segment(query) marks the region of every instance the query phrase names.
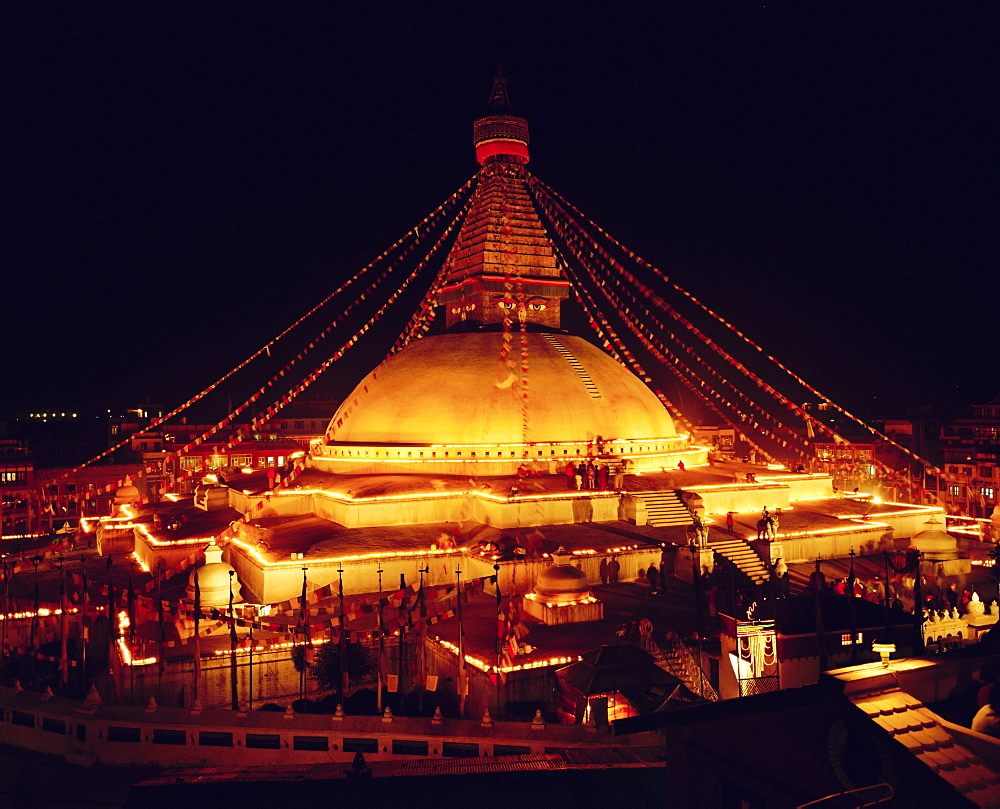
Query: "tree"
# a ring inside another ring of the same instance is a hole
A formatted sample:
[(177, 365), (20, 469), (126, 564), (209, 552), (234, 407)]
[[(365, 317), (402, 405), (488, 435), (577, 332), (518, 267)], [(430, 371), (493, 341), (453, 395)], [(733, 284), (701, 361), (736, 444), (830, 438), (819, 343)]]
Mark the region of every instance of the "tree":
[[(329, 642), (317, 647), (315, 663), (310, 667), (310, 676), (324, 689), (339, 692), (341, 676), (340, 643)], [(375, 671), (375, 665), (370, 652), (362, 643), (348, 642), (345, 646), (345, 670), (351, 683), (355, 683), (368, 679)]]

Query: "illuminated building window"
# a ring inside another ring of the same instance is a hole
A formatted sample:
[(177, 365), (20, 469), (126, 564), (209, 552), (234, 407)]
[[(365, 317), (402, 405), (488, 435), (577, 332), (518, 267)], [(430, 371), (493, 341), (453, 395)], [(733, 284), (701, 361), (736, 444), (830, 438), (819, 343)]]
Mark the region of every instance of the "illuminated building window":
[(285, 460), (285, 456), (278, 456), (277, 460), (277, 464), (280, 466), (284, 464)]
[(252, 465), (252, 455), (231, 455), (231, 461), (233, 466), (248, 466)]
[(960, 497), (962, 492), (961, 491), (962, 487), (958, 486), (949, 486), (948, 489), (949, 496), (956, 497)]
[(992, 487), (981, 487), (980, 491), (983, 497), (990, 500), (994, 499), (995, 495), (995, 489)]
[[(842, 635), (841, 640), (842, 645), (847, 646), (852, 645), (851, 636), (850, 632)], [(859, 632), (856, 637), (856, 643), (861, 644), (863, 640), (863, 633)]]

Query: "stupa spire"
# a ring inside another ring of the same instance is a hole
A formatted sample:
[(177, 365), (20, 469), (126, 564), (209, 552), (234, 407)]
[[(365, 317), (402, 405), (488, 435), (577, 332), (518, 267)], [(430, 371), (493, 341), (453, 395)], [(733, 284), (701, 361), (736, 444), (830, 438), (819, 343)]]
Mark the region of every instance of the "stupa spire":
[(493, 81), (488, 113), (474, 122), (474, 141), (478, 163), (484, 165), (497, 162), (517, 163), (523, 165), (529, 162), (528, 144), (529, 140), (528, 123), (526, 119), (512, 115), (511, 110), (507, 82), (499, 67)]
[(494, 78), (489, 104), (490, 110), (510, 112), (512, 108), (511, 107), (507, 86), (507, 82), (499, 65)]
[(528, 162), (528, 122), (511, 114), (505, 76), (498, 67), (490, 98), (490, 112), (474, 122), (474, 139), (478, 161), (483, 165), (469, 211), (447, 260), (448, 275), (439, 300), (445, 307), (447, 328), (491, 327), (524, 323), (548, 329), (560, 329), (560, 302), (568, 297), (569, 282), (564, 277), (527, 185), (527, 172), (520, 167)]

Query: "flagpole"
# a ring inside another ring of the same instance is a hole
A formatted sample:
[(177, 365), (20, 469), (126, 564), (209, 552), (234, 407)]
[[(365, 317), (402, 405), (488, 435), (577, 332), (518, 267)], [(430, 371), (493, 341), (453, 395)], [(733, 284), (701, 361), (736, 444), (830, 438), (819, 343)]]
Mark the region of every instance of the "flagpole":
[[(405, 628), (402, 622), (402, 613), (400, 609), (397, 615), (398, 635), (397, 695), (398, 693), (401, 705), (405, 693), (403, 673), (404, 669), (404, 636)], [(400, 606), (407, 601), (405, 593), (406, 587), (405, 574), (400, 573), (400, 590), (403, 591), (403, 601)]]
[(347, 634), (344, 602), (343, 579), (343, 569), (340, 565), (337, 570), (338, 574), (339, 592), (340, 630), (338, 643), (339, 647), (340, 681), (340, 703), (342, 708), (346, 700), (347, 677), (346, 660), (346, 636)]
[(420, 651), (418, 676), (421, 686), (418, 698), (418, 713), (422, 714), (423, 700), (426, 689), (426, 610), (426, 603), (423, 582), (424, 574), (429, 572), (429, 564), (418, 570), (419, 576), (419, 602), (420, 636)]
[(826, 670), (827, 659), (824, 634), (825, 634), (823, 607), (824, 576), (821, 571), (821, 556), (817, 556), (815, 564), (815, 625), (818, 650), (819, 673), (821, 674)]
[(197, 568), (194, 571), (194, 676), (193, 699), (196, 703), (199, 698), (199, 686), (201, 670), (200, 639), (200, 618), (201, 602), (199, 576)]
[(299, 680), (300, 702), (305, 700), (305, 688), (309, 646), (307, 595), (307, 568), (303, 567), (302, 587), (300, 601), (299, 630), (302, 638), (300, 663)]
[(235, 570), (230, 569), (229, 574), (230, 580), (228, 606), (228, 618), (230, 629), (230, 676), (231, 698), (231, 709), (235, 712), (239, 710), (239, 703), (237, 669), (237, 658), (236, 651), (237, 639), (235, 619), (233, 612), (233, 578), (235, 575)]
[(107, 613), (108, 617), (107, 634), (107, 646), (106, 693), (110, 700), (111, 688), (111, 672), (116, 634), (115, 629), (115, 594), (112, 574), (113, 556), (108, 555), (106, 566), (108, 577), (108, 596)]
[(31, 656), (30, 665), (30, 681), (33, 687), (35, 686), (37, 651), (36, 646), (38, 626), (38, 612), (40, 608), (38, 573), (38, 566), (41, 559), (37, 554), (32, 560), (34, 568), (34, 601), (32, 618), (30, 626), (30, 642), (29, 647)]
[[(129, 575), (129, 587), (127, 595), (127, 616), (129, 621), (127, 641), (130, 656), (134, 654), (135, 626), (136, 621), (135, 608), (134, 573), (135, 560), (130, 560)], [(129, 704), (134, 705), (135, 666), (129, 664)]]
[(383, 711), (383, 671), (384, 645), (384, 631), (382, 597), (383, 588), (382, 579), (383, 570), (380, 565), (377, 570), (379, 591), (378, 596), (378, 613), (377, 611), (379, 640), (378, 645), (378, 658), (377, 675), (378, 679), (377, 686), (377, 710), (380, 715)]
[(89, 638), (88, 611), (89, 603), (88, 580), (86, 570), (86, 557), (81, 559), (82, 589), (82, 603), (81, 626), (82, 647), (81, 662), (82, 695), (87, 693), (87, 645)]
[(496, 718), (500, 718), (502, 714), (501, 710), (502, 702), (501, 694), (502, 682), (501, 668), (502, 664), (502, 652), (505, 639), (501, 633), (501, 617), (503, 613), (502, 596), (499, 573), (500, 569), (499, 563), (495, 562), (493, 567), (496, 591), (497, 629), (497, 636), (495, 644), (496, 670)]
[(4, 582), (3, 611), (4, 620), (0, 632), (0, 686), (5, 685), (6, 667), (7, 643), (7, 632), (8, 616), (10, 611), (9, 606), (9, 589), (10, 573), (7, 558), (7, 554), (3, 554), (0, 558), (0, 564), (2, 568)]
[(851, 659), (852, 665), (857, 665), (858, 659), (857, 626), (855, 600), (855, 589), (856, 579), (854, 567), (855, 552), (852, 546), (849, 551), (850, 561), (850, 565), (847, 583), (849, 602), (848, 601), (851, 638)]
[(249, 644), (248, 667), (248, 706), (249, 710), (253, 710), (253, 662), (254, 640), (253, 636), (254, 624), (258, 617), (256, 607), (251, 607), (251, 621), (249, 629)]
[(157, 690), (158, 696), (161, 702), (163, 701), (163, 676), (165, 668), (165, 658), (164, 654), (165, 638), (164, 615), (162, 597), (162, 582), (164, 570), (164, 562), (161, 558), (157, 564), (157, 611), (158, 633), (159, 644), (158, 645), (158, 685)]
[(58, 566), (60, 577), (60, 685), (62, 691), (64, 691), (68, 682), (69, 667), (67, 639), (68, 629), (68, 607), (66, 597), (66, 589), (62, 558), (60, 554)]
[(462, 607), (461, 574), (460, 567), (456, 567), (458, 636), (458, 653), (459, 659), (458, 663), (459, 709), (459, 718), (465, 718), (465, 708), (468, 689), (467, 673), (465, 662), (465, 646), (463, 616)]

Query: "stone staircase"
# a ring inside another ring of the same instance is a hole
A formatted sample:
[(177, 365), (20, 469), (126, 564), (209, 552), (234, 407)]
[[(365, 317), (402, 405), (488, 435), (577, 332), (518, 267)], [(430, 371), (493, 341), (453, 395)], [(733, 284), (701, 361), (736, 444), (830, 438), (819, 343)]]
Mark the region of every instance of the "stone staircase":
[(756, 551), (746, 541), (727, 534), (711, 531), (709, 537), (709, 546), (713, 551), (729, 560), (752, 581), (755, 585), (759, 585), (768, 580), (770, 573), (767, 567)]
[(659, 527), (692, 525), (692, 515), (682, 500), (679, 493), (674, 490), (660, 491), (638, 492), (633, 494), (642, 501), (645, 507), (648, 525)]

